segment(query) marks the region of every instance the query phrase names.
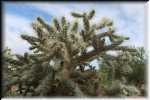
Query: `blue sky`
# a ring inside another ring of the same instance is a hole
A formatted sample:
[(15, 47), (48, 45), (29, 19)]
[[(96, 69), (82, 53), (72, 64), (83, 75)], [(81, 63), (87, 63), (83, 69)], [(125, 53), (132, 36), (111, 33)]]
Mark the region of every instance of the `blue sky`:
[[(39, 2), (38, 3), (28, 2), (20, 2), (16, 3), (6, 2), (8, 3), (4, 3), (3, 10), (3, 18), (4, 18), (3, 22), (4, 28), (3, 35), (4, 33), (4, 38), (3, 42), (5, 47), (7, 46), (12, 49), (13, 54), (14, 53), (19, 53), (21, 54), (27, 51), (28, 51), (29, 44), (25, 41), (20, 38), (20, 34), (24, 33), (27, 34), (31, 35), (35, 35), (34, 31), (32, 30), (31, 25), (32, 21), (34, 21), (37, 16), (39, 16), (43, 18), (48, 23), (50, 23), (53, 17), (57, 17), (58, 19), (62, 16), (65, 16), (70, 22), (74, 19), (70, 16), (70, 12), (75, 11), (90, 11), (91, 9), (95, 9), (96, 11), (96, 15), (92, 21), (93, 22), (97, 22), (98, 20), (99, 22), (102, 17), (107, 17), (113, 20), (114, 21), (114, 25), (116, 29), (116, 33), (122, 35), (131, 37), (130, 38), (130, 40), (125, 42), (124, 45), (137, 46), (135, 47), (141, 46), (145, 46), (146, 38), (146, 28), (145, 30), (146, 24), (146, 3), (124, 3), (126, 2), (121, 3), (117, 3), (93, 2), (94, 3), (86, 2), (88, 3), (84, 2), (77, 3), (73, 2), (67, 3), (62, 3), (56, 2), (58, 3), (51, 2), (47, 2), (43, 3)], [(92, 64), (96, 64), (96, 61), (93, 61)]]

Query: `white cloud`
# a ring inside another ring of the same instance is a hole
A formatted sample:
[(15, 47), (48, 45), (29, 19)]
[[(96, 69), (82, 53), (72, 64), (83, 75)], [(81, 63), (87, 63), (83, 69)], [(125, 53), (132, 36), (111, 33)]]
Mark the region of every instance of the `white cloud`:
[(28, 5), (35, 7), (35, 8), (44, 12), (48, 14), (53, 16), (54, 17), (59, 18), (63, 16), (65, 16), (68, 20), (72, 20), (72, 18), (69, 14), (72, 10), (73, 12), (73, 8), (71, 8), (62, 4), (58, 3), (31, 3)]
[(145, 46), (145, 42), (146, 30), (146, 17), (145, 19), (146, 13), (146, 3), (124, 3), (126, 4), (122, 4), (122, 10), (124, 14), (128, 21), (126, 22), (125, 23), (126, 27), (123, 27), (119, 29), (124, 31), (125, 29), (126, 34), (130, 36), (131, 40), (130, 39), (129, 43), (134, 45), (137, 46)]
[(28, 48), (29, 44), (23, 40), (22, 40), (20, 36), (22, 32), (23, 33), (27, 33), (25, 34), (33, 33), (33, 32), (30, 26), (31, 21), (28, 20), (19, 16), (11, 14), (4, 14), (4, 19), (3, 23), (4, 29), (3, 33), (4, 39), (3, 38), (4, 47), (8, 46), (8, 47), (12, 49), (12, 52), (17, 53), (22, 53), (28, 50)]

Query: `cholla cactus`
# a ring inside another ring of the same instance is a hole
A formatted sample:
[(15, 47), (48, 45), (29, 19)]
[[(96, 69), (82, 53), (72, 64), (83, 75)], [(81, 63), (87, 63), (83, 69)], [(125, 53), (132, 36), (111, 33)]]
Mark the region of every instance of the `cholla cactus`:
[[(137, 47), (136, 52), (129, 52), (127, 51), (123, 52), (119, 52), (117, 56), (107, 55), (101, 55), (101, 57), (103, 60), (102, 64), (100, 65), (101, 67), (100, 71), (100, 75), (103, 81), (100, 82), (102, 86), (104, 86), (107, 93), (107, 95), (114, 96), (122, 96), (120, 97), (129, 96), (141, 96), (146, 95), (145, 92), (146, 90), (143, 91), (141, 88), (143, 85), (144, 84), (146, 84), (145, 77), (145, 73), (144, 75), (146, 64), (146, 59), (145, 54), (143, 48), (138, 48)], [(119, 92), (114, 92), (114, 91), (118, 91)], [(145, 85), (144, 86), (145, 88)]]
[[(94, 24), (90, 22), (95, 14), (94, 9), (88, 13), (78, 13), (72, 12), (72, 16), (76, 18), (82, 19), (83, 23), (83, 27), (78, 28), (78, 22), (73, 23), (69, 22), (63, 16), (60, 21), (54, 18), (52, 24), (48, 24), (44, 22), (42, 18), (38, 17), (32, 24), (32, 26), (35, 31), (37, 35), (35, 36), (21, 35), (21, 38), (27, 41), (31, 45), (29, 49), (33, 52), (31, 53), (26, 53), (23, 55), (15, 55), (16, 59), (12, 58), (7, 61), (17, 67), (16, 71), (20, 74), (17, 83), (20, 86), (18, 91), (20, 96), (87, 96), (93, 96), (100, 95), (99, 90), (99, 77), (96, 70), (91, 67), (86, 71), (83, 67), (82, 70), (76, 68), (82, 65), (85, 66), (85, 64), (97, 58), (99, 54), (111, 50), (118, 51), (134, 51), (134, 49), (129, 48), (126, 46), (120, 46), (124, 40), (127, 40), (128, 38), (116, 35), (115, 36), (115, 31), (113, 28), (113, 22), (106, 18), (102, 19), (102, 22)], [(109, 37), (111, 44), (107, 46), (105, 42), (105, 37)], [(98, 33), (100, 29), (107, 27), (109, 28), (106, 32)], [(91, 46), (95, 49), (87, 53), (87, 48)], [(55, 64), (51, 64), (52, 61)]]

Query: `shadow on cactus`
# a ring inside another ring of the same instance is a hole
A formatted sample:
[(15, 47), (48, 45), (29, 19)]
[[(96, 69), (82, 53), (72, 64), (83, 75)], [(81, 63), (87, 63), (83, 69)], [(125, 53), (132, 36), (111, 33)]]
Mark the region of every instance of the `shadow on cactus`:
[[(94, 10), (87, 13), (80, 13), (72, 12), (71, 14), (75, 19), (77, 21), (68, 22), (65, 17), (62, 17), (61, 20), (53, 19), (53, 23), (49, 25), (43, 21), (43, 19), (39, 17), (32, 23), (32, 27), (37, 35), (35, 36), (29, 36), (25, 34), (21, 34), (21, 38), (27, 41), (31, 46), (28, 48), (32, 51), (29, 53), (24, 53), (24, 55), (12, 54), (8, 48), (3, 51), (3, 97), (12, 96), (23, 97), (21, 96), (33, 97), (42, 96), (46, 97), (59, 96), (91, 97), (116, 96), (125, 96), (127, 95), (120, 94), (121, 89), (116, 89), (116, 82), (122, 86), (120, 87), (126, 89), (125, 94), (128, 89), (126, 84), (128, 84), (128, 80), (134, 85), (138, 79), (133, 81), (138, 73), (134, 72), (133, 69), (139, 71), (139, 69), (129, 67), (135, 66), (136, 62), (134, 63), (133, 60), (129, 61), (127, 61), (131, 59), (123, 59), (124, 54), (120, 55), (113, 60), (105, 59), (106, 53), (108, 51), (123, 52), (128, 52), (133, 53), (137, 51), (136, 48), (132, 48), (127, 46), (123, 46), (121, 45), (124, 41), (129, 39), (128, 37), (120, 36), (115, 34), (115, 30), (113, 27), (113, 22), (109, 19), (105, 17), (101, 19), (99, 23), (90, 23), (95, 14)], [(102, 63), (98, 69), (89, 64), (93, 59), (99, 59), (100, 56), (102, 59)], [(128, 75), (132, 77), (128, 77), (127, 82), (122, 85), (120, 81), (124, 75), (124, 77), (128, 76)], [(126, 96), (138, 96), (142, 94), (137, 90), (139, 94), (132, 94)], [(76, 19), (80, 19), (83, 23), (83, 28), (81, 25)], [(108, 37), (111, 43), (107, 44), (105, 40)], [(138, 65), (144, 68), (145, 61)], [(117, 92), (113, 94), (111, 93), (115, 88)], [(90, 51), (88, 51), (89, 46), (90, 47), (94, 48)], [(106, 32), (100, 32), (105, 28)], [(106, 66), (106, 72), (102, 73)], [(130, 64), (131, 61), (135, 64)], [(138, 80), (142, 80), (143, 77)], [(107, 68), (109, 67), (114, 67), (112, 68)], [(143, 75), (143, 73), (140, 74)], [(108, 87), (111, 86), (111, 88)]]

